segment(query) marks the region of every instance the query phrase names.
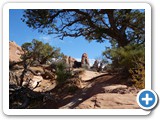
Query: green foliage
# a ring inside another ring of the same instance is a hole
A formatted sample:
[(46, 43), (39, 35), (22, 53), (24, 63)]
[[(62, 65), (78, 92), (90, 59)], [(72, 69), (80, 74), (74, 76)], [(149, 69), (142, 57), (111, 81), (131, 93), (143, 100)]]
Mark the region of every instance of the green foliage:
[(78, 87), (75, 85), (70, 85), (68, 88), (68, 92), (71, 93), (75, 93), (76, 90), (78, 90)]
[(57, 78), (56, 79), (58, 84), (61, 84), (67, 81), (67, 79), (71, 78), (72, 74), (71, 76), (71, 72), (66, 69), (66, 64), (64, 62), (60, 61), (61, 62), (56, 62), (55, 64), (56, 68), (56, 72)]
[(103, 52), (103, 55), (112, 60), (112, 67), (115, 68), (125, 68), (127, 70), (131, 69), (129, 68), (134, 68), (135, 66), (135, 64), (133, 60), (136, 59), (143, 57), (144, 57), (145, 53), (145, 48), (143, 44), (141, 45), (135, 44), (131, 44), (133, 45), (128, 45), (124, 47), (114, 48), (113, 49), (107, 48), (106, 51)]
[(22, 45), (22, 49), (26, 52), (25, 53), (22, 57), (22, 59), (26, 59), (27, 57), (31, 60), (33, 61), (37, 61), (41, 64), (43, 64), (47, 62), (45, 61), (51, 60), (53, 58), (57, 58), (61, 57), (62, 53), (61, 55), (60, 50), (61, 49), (53, 47), (48, 44), (50, 43), (44, 43), (40, 41), (33, 39), (32, 42), (25, 43)]
[(130, 73), (132, 78), (132, 82), (133, 82), (135, 87), (142, 89), (146, 88), (145, 87), (145, 63), (144, 58), (140, 58), (136, 60), (133, 60), (133, 61), (135, 64), (135, 68), (133, 69), (132, 67), (129, 71)]
[(126, 76), (127, 77), (131, 77), (132, 79), (132, 84), (137, 87), (140, 88), (144, 88), (145, 76), (145, 49), (144, 44), (132, 44), (124, 47), (114, 48), (107, 48), (106, 51), (103, 52), (103, 56), (104, 55), (112, 60), (111, 66), (111, 70), (118, 69), (120, 73)]
[(144, 10), (136, 9), (42, 9), (44, 10), (38, 9), (40, 10), (32, 9), (28, 9), (24, 11), (24, 14), (22, 20), (24, 22), (31, 28), (36, 29), (40, 32), (57, 35), (58, 37), (62, 39), (65, 37), (76, 37), (83, 36), (89, 41), (95, 40), (98, 42), (104, 42), (105, 40), (109, 40), (110, 42), (115, 41), (118, 46), (125, 46), (132, 42), (142, 43), (144, 42), (145, 24), (145, 12)]
[[(112, 48), (107, 48), (103, 53), (104, 56), (112, 61), (111, 67), (115, 69), (117, 68), (121, 71), (128, 75), (130, 74), (129, 71), (135, 69), (136, 66), (134, 61), (139, 59), (144, 58), (145, 53), (145, 49), (144, 45), (145, 41), (145, 11), (141, 9), (93, 9), (45, 9), (43, 10), (29, 9), (24, 11), (24, 14), (22, 20), (24, 22), (31, 28), (36, 29), (40, 32), (56, 34), (59, 38), (63, 39), (65, 37), (75, 37), (84, 36), (86, 40), (90, 41), (95, 40), (98, 42), (103, 42), (107, 39), (110, 43)], [(57, 74), (63, 74), (62, 71)]]

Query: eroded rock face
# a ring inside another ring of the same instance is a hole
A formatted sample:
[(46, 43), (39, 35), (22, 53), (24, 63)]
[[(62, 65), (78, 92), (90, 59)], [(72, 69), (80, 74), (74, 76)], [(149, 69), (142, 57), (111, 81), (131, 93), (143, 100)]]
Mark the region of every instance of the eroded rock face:
[(99, 61), (97, 60), (95, 60), (94, 65), (93, 63), (92, 69), (98, 70), (99, 66)]
[(68, 66), (70, 68), (78, 68), (82, 67), (86, 68), (90, 68), (89, 61), (87, 53), (83, 53), (81, 59), (81, 61), (80, 62), (76, 60), (77, 59), (70, 57), (72, 56), (64, 56), (64, 61)]
[(15, 42), (11, 41), (9, 43), (9, 61), (14, 62), (12, 61), (17, 62), (21, 60), (20, 58), (23, 53), (24, 53), (21, 47), (16, 44)]
[(82, 68), (83, 66), (87, 66), (89, 69), (89, 61), (87, 53), (83, 53), (81, 59), (81, 64)]

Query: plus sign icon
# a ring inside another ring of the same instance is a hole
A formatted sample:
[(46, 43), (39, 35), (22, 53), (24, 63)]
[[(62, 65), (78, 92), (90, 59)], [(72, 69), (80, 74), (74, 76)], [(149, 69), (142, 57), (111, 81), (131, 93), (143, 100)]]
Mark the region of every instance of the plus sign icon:
[(145, 110), (150, 110), (156, 106), (158, 99), (157, 101), (158, 97), (157, 99), (157, 94), (152, 90), (148, 90), (144, 89), (140, 91), (137, 96), (137, 102), (140, 107)]

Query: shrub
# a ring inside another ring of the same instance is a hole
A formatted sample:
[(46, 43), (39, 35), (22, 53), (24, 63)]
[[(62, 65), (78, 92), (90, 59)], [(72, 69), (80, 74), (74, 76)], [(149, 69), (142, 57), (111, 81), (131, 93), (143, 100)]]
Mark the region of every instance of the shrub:
[(129, 74), (129, 70), (135, 68), (135, 64), (134, 60), (136, 60), (136, 59), (144, 57), (145, 53), (145, 50), (144, 45), (131, 44), (133, 45), (128, 45), (124, 47), (114, 48), (108, 49), (107, 47), (106, 51), (103, 52), (103, 55), (111, 59), (112, 63), (111, 64), (111, 68), (114, 69), (116, 68), (117, 70), (117, 68), (121, 70), (122, 71), (124, 71), (124, 73)]
[(72, 74), (71, 76), (71, 72), (67, 70), (67, 67), (65, 63), (61, 61), (56, 62), (53, 64), (55, 64), (55, 68), (57, 77), (56, 79), (58, 84), (64, 83), (67, 79), (71, 78)]
[[(113, 69), (114, 70), (126, 79), (130, 78), (132, 79), (130, 83), (136, 87), (139, 88), (144, 88), (145, 86), (145, 48), (144, 44), (131, 44), (124, 47), (121, 47), (107, 48), (107, 50), (103, 52), (103, 55), (111, 59), (112, 61), (110, 68), (112, 68), (111, 69), (113, 73)], [(128, 82), (130, 81), (126, 81), (126, 83)]]
[(132, 82), (133, 82), (135, 87), (142, 89), (146, 88), (145, 87), (145, 67), (144, 58), (139, 58), (138, 60), (134, 60), (135, 64), (135, 67), (137, 68), (131, 69), (129, 71), (130, 73), (132, 78)]

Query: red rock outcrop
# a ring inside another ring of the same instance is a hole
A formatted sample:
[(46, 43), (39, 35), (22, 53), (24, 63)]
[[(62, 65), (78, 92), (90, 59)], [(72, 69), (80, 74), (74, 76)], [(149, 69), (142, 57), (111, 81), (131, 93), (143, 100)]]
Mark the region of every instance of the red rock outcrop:
[(21, 47), (17, 45), (14, 41), (10, 41), (9, 44), (9, 61), (13, 62), (13, 61), (17, 62), (21, 60), (21, 58), (20, 58), (23, 53), (23, 51)]

